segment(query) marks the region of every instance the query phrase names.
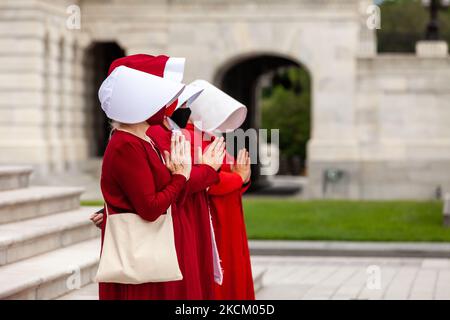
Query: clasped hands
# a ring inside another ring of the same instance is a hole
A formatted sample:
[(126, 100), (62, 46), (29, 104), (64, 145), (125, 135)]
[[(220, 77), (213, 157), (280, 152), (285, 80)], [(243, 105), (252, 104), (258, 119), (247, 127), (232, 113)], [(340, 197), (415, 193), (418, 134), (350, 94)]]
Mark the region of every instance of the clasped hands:
[[(189, 179), (192, 168), (191, 148), (190, 143), (181, 132), (173, 131), (171, 139), (171, 148), (170, 152), (164, 150), (164, 157), (166, 166), (172, 174), (180, 174)], [(226, 154), (224, 137), (220, 137), (215, 139), (202, 153), (202, 147), (198, 147), (198, 151), (196, 157), (196, 164), (203, 164), (208, 165), (217, 171), (223, 163), (223, 160)], [(241, 176), (244, 183), (247, 183), (250, 179), (251, 174), (250, 165), (250, 159), (248, 151), (244, 148), (239, 151), (236, 160), (231, 166), (231, 171)]]

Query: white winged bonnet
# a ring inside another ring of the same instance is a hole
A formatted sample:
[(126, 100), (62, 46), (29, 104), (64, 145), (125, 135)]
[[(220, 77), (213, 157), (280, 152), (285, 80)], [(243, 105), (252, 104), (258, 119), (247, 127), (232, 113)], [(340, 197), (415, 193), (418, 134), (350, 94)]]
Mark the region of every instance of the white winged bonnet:
[(198, 129), (205, 132), (211, 132), (215, 131), (224, 132), (228, 132), (236, 129), (244, 122), (247, 113), (247, 109), (244, 105), (210, 83), (204, 80), (196, 80), (189, 85), (191, 86), (203, 89), (203, 92), (198, 96), (196, 100), (191, 103), (190, 107), (192, 112), (191, 115), (191, 120)]
[(145, 121), (164, 107), (174, 102), (184, 89), (184, 85), (170, 80), (124, 66), (119, 66), (104, 80), (99, 90), (98, 94), (102, 109), (110, 119), (123, 123), (132, 124)]

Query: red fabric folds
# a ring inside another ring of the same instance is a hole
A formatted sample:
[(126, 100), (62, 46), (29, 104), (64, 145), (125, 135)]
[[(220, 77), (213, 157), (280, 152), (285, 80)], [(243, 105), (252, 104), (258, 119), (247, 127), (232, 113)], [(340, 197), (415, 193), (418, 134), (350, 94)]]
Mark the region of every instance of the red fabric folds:
[[(210, 208), (215, 234), (223, 271), (223, 285), (215, 284), (215, 299), (224, 300), (254, 300), (255, 298), (249, 250), (248, 246), (242, 201), (242, 194), (248, 187), (248, 185), (244, 186), (242, 179), (238, 174), (231, 172), (230, 164), (224, 163), (221, 168), (219, 174), (219, 183), (212, 185), (208, 190), (208, 195)], [(201, 141), (203, 151), (210, 143), (209, 139), (202, 139), (200, 132), (191, 123), (186, 126), (186, 129), (193, 138), (195, 136), (196, 141)], [(233, 159), (229, 154), (226, 158)]]
[[(190, 244), (189, 249), (191, 254), (197, 260), (192, 265), (198, 265), (199, 281), (201, 287), (202, 299), (207, 299), (209, 300), (214, 298), (214, 275), (209, 213), (208, 208), (206, 189), (219, 181), (218, 173), (211, 167), (207, 165), (199, 165), (193, 164), (191, 174), (179, 198), (178, 206), (186, 217), (191, 228), (192, 232), (188, 240)], [(149, 128), (147, 133), (155, 142), (160, 150), (170, 151), (171, 131), (162, 126), (154, 126)]]
[[(165, 212), (172, 203), (172, 209), (175, 243), (179, 263), (183, 276), (183, 280), (157, 283), (146, 283), (135, 285), (129, 284), (99, 283), (99, 296), (101, 300), (152, 299), (203, 299), (202, 289), (200, 285), (197, 258), (192, 249), (193, 230), (187, 214), (176, 204), (187, 182), (183, 175), (171, 175), (149, 143), (131, 134), (121, 131), (116, 131), (112, 136), (105, 153), (102, 168), (101, 187), (104, 198), (110, 209), (110, 214), (119, 214), (123, 212), (135, 212), (145, 219), (153, 220)], [(105, 216), (102, 231), (102, 241), (107, 217)]]

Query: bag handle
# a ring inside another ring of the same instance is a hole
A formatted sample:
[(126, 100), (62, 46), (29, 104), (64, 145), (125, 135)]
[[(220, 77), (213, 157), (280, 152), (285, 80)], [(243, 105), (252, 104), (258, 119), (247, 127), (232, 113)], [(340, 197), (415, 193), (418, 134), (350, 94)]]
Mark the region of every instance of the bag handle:
[[(126, 132), (135, 136), (145, 141), (150, 144), (153, 149), (160, 159), (164, 165), (166, 164), (164, 158), (161, 153), (157, 148), (156, 145), (150, 137), (146, 135), (145, 138), (145, 139), (127, 130), (123, 129), (114, 129), (116, 130)], [(109, 216), (108, 206), (107, 205), (106, 200), (105, 203), (105, 211), (107, 216)], [(169, 214), (171, 214), (171, 204), (167, 210), (168, 215)]]
[(142, 140), (143, 140), (150, 144), (155, 152), (156, 152), (158, 156), (164, 165), (165, 165), (165, 161), (164, 158), (161, 153), (157, 148), (156, 145), (150, 137), (146, 135), (145, 138), (143, 138), (135, 134), (134, 133), (124, 129), (114, 129), (116, 130), (126, 132), (135, 136)]
[(107, 218), (109, 216), (109, 212), (107, 202), (106, 204), (106, 200), (104, 203), (105, 207), (105, 211)]

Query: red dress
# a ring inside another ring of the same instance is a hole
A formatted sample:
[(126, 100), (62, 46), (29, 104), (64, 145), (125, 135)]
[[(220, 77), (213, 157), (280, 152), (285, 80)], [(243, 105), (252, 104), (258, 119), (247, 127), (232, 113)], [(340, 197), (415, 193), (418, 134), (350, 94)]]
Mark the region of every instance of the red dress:
[[(211, 241), (210, 224), (210, 218), (208, 206), (206, 189), (219, 181), (219, 175), (213, 168), (207, 165), (194, 165), (192, 167), (191, 174), (181, 195), (182, 202), (179, 203), (179, 207), (184, 213), (188, 219), (193, 231), (193, 237), (190, 242), (191, 244), (191, 250), (195, 252), (198, 264), (200, 275), (200, 283), (202, 290), (202, 299), (210, 300), (214, 298), (214, 277), (212, 247)], [(171, 137), (172, 131), (163, 126), (151, 126), (147, 132), (148, 136), (155, 142), (160, 150), (170, 151)], [(190, 135), (186, 135), (188, 139)]]
[[(186, 184), (186, 178), (181, 175), (171, 175), (155, 151), (149, 143), (129, 133), (121, 131), (116, 131), (109, 142), (103, 159), (101, 185), (103, 196), (109, 207), (110, 214), (119, 214), (123, 212), (134, 212), (147, 220), (154, 220), (163, 213), (172, 205), (172, 210), (176, 250), (181, 271), (183, 275), (183, 280), (166, 282), (137, 284), (99, 283), (99, 299), (202, 299), (197, 258), (192, 248), (193, 231), (186, 213), (178, 207), (177, 203)], [(107, 217), (105, 216), (102, 229), (102, 241)]]
[(210, 200), (211, 212), (219, 253), (222, 261), (223, 273), (223, 282), (222, 286), (216, 285), (215, 295), (217, 299), (232, 300), (254, 300), (255, 298), (249, 251), (242, 202), (242, 194), (249, 186), (242, 186), (242, 179), (238, 174), (232, 173), (228, 164), (223, 164), (219, 173), (220, 183), (211, 187), (208, 192)]
[[(223, 300), (254, 300), (255, 298), (249, 251), (242, 202), (242, 195), (247, 189), (249, 185), (243, 186), (242, 178), (237, 174), (232, 172), (229, 164), (224, 163), (219, 173), (220, 182), (210, 187), (208, 191), (210, 208), (214, 227), (215, 234), (223, 271), (223, 281), (222, 285), (215, 284), (215, 298)], [(192, 124), (187, 124), (186, 129), (190, 132), (197, 132)], [(209, 142), (203, 140), (202, 149), (206, 148)]]

